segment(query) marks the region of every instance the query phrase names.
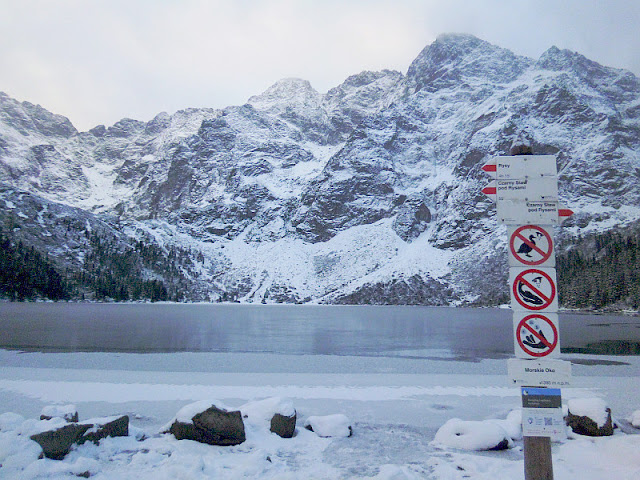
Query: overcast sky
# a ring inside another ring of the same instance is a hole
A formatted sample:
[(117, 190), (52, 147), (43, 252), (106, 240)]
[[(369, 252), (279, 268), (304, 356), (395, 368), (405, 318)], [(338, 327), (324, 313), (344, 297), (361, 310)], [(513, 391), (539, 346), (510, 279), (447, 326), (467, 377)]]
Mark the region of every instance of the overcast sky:
[(242, 104), (284, 76), (306, 78), (322, 94), (348, 77), (363, 70), (395, 69), (405, 73), (412, 60), (441, 33), (470, 33), (519, 54), (536, 58), (552, 45), (576, 51), (601, 64), (628, 69), (640, 76), (640, 0), (466, 0), (37, 0), (0, 0), (0, 90), (19, 100), (39, 104), (53, 112), (67, 116), (80, 131), (100, 124), (111, 125), (124, 116), (147, 121), (163, 110), (171, 113), (186, 107), (222, 107)]

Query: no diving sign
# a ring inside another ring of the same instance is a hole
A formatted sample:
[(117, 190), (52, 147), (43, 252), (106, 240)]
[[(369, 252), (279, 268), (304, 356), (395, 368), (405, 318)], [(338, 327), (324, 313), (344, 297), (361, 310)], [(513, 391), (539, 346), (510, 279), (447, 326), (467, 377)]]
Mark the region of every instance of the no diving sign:
[(508, 229), (509, 239), (509, 266), (515, 267), (530, 266), (555, 267), (555, 257), (553, 250), (553, 243), (552, 236), (549, 231), (550, 227), (544, 227), (537, 225), (526, 225), (517, 227), (513, 226)]
[(511, 267), (509, 271), (511, 290), (511, 306), (514, 311), (546, 311), (557, 312), (558, 306), (556, 283), (556, 273), (555, 268), (523, 268)]
[(541, 314), (537, 313), (529, 314), (522, 313), (518, 314), (516, 313), (513, 318), (514, 320), (514, 341), (516, 357), (521, 358), (551, 358), (557, 356), (560, 350), (559, 341), (558, 315), (551, 313)]

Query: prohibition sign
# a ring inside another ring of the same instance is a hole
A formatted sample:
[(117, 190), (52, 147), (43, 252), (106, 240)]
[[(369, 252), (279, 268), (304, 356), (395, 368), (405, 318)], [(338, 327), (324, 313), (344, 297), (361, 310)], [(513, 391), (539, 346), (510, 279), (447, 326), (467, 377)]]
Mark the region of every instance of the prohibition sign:
[(523, 352), (532, 357), (544, 357), (552, 353), (558, 344), (558, 330), (552, 321), (544, 315), (538, 314), (531, 314), (524, 317), (518, 324), (516, 328), (516, 339)]
[(529, 266), (536, 266), (545, 263), (551, 256), (553, 252), (553, 244), (551, 236), (546, 230), (539, 226), (535, 225), (525, 225), (516, 229), (510, 237), (509, 245), (511, 253), (516, 260), (522, 264)]
[(554, 281), (547, 273), (542, 270), (536, 269), (527, 269), (522, 271), (515, 277), (512, 287), (512, 294), (518, 304), (528, 310), (542, 310), (551, 306), (556, 296), (556, 289)]

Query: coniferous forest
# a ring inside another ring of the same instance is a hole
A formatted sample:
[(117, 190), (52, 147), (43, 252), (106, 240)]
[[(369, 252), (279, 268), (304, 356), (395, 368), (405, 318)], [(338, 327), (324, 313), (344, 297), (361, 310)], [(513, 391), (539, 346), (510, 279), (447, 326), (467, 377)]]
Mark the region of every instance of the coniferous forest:
[[(39, 300), (158, 301), (180, 301), (185, 299), (182, 287), (186, 288), (180, 266), (188, 266), (193, 253), (172, 248), (166, 251), (155, 245), (138, 241), (126, 248), (112, 240), (103, 238), (94, 233), (87, 235), (89, 248), (82, 267), (78, 270), (60, 269), (46, 254), (4, 233), (0, 233), (0, 297), (16, 301)], [(638, 310), (640, 306), (640, 228), (594, 234), (575, 240), (569, 245), (564, 245), (557, 257), (557, 267), (559, 300), (562, 307), (589, 310)], [(149, 266), (161, 273), (152, 278), (142, 272), (149, 271)]]
[(21, 241), (13, 241), (4, 234), (0, 234), (0, 296), (16, 301), (37, 300), (79, 300), (118, 301), (143, 300), (151, 301), (182, 300), (181, 289), (172, 284), (169, 292), (162, 278), (144, 278), (143, 271), (146, 263), (154, 263), (165, 273), (165, 277), (173, 280), (180, 277), (173, 260), (177, 254), (171, 250), (168, 256), (157, 246), (137, 242), (134, 248), (123, 249), (112, 242), (101, 239), (96, 235), (91, 236), (90, 241), (91, 248), (82, 268), (76, 271), (67, 268), (64, 272), (60, 272), (46, 254), (39, 253), (33, 246), (27, 246)]
[(27, 247), (21, 242), (14, 244), (7, 237), (0, 233), (0, 294), (6, 296), (11, 299), (20, 301), (41, 298), (53, 300), (66, 300), (71, 298), (72, 289), (70, 284), (56, 271), (48, 258), (37, 251), (33, 246)]
[(637, 230), (624, 232), (608, 232), (594, 235), (581, 239), (557, 257), (557, 265), (559, 300), (563, 307), (570, 308), (599, 310), (603, 309), (620, 310), (625, 309), (638, 310), (640, 306), (640, 235)]

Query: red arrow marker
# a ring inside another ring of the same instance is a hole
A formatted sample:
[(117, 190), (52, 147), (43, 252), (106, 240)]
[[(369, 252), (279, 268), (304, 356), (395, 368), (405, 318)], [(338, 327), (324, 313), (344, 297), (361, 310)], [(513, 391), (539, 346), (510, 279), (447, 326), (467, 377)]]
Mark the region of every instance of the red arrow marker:
[(566, 208), (559, 208), (558, 211), (558, 216), (561, 217), (569, 217), (575, 213), (571, 210)]
[(485, 187), (481, 190), (481, 192), (489, 197), (492, 201), (496, 202), (497, 198), (497, 185), (495, 181), (492, 181)]
[(481, 171), (482, 170), (488, 173), (496, 173), (497, 171), (497, 162), (495, 159), (491, 159), (493, 160), (490, 160), (481, 167)]

